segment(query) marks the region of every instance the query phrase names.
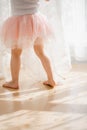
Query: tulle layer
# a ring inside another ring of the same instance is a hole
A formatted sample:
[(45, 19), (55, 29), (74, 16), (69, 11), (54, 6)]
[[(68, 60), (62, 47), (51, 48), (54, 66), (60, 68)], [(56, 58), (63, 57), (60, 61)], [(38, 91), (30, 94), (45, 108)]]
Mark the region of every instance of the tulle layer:
[(29, 15), (13, 16), (8, 18), (4, 23), (0, 31), (0, 33), (1, 41), (7, 46), (5, 47), (14, 48), (25, 48), (29, 47), (32, 43), (33, 44), (36, 39), (37, 38), (39, 37), (43, 39), (44, 40), (46, 40), (50, 38), (51, 36), (52, 38), (53, 32), (51, 28), (49, 23), (45, 17), (45, 16), (39, 13), (35, 13), (37, 14)]

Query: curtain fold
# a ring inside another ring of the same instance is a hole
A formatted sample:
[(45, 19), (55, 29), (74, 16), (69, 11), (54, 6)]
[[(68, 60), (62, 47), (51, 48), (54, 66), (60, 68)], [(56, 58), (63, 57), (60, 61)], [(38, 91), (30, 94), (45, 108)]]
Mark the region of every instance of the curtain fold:
[(74, 59), (81, 61), (87, 61), (87, 40), (86, 36), (87, 32), (86, 27), (87, 23), (86, 21), (87, 17), (86, 12), (87, 14), (87, 1), (85, 0), (61, 0), (61, 4), (62, 16), (62, 20), (63, 26), (64, 36), (66, 44), (70, 47), (71, 55)]

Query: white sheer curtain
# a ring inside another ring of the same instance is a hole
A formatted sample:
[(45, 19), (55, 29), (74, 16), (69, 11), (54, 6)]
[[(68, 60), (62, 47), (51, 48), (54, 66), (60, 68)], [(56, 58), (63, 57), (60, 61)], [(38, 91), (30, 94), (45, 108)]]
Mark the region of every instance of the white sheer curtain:
[(64, 34), (65, 39), (66, 43), (67, 44), (69, 45), (71, 53), (71, 55), (75, 60), (80, 61), (87, 61), (87, 0), (61, 0), (61, 5), (62, 15), (62, 19)]
[[(9, 4), (8, 0), (7, 1), (5, 0), (0, 0), (0, 28), (4, 20), (8, 17), (9, 13)], [(1, 45), (0, 43), (0, 79), (4, 77), (4, 64), (3, 66), (4, 57), (6, 52), (2, 46)], [(1, 40), (0, 42), (1, 44)]]
[[(46, 44), (45, 48), (46, 53), (50, 59), (51, 61), (54, 74), (54, 77), (57, 78), (58, 78), (58, 74), (63, 74), (69, 71), (71, 67), (71, 61), (69, 51), (68, 44), (66, 44), (64, 37), (65, 31), (64, 29), (62, 15), (63, 17), (62, 9), (62, 5), (61, 1), (63, 2), (63, 0), (54, 0), (50, 0), (50, 2), (46, 2), (43, 0), (39, 0), (41, 1), (41, 5), (40, 8), (41, 12), (45, 14), (49, 20), (53, 27), (55, 34), (56, 37), (55, 40), (51, 41), (50, 43)], [(36, 81), (39, 79), (43, 79), (45, 78), (45, 74), (42, 67), (39, 62), (38, 58), (36, 57), (32, 48), (24, 52), (24, 54), (22, 58), (22, 63), (26, 73), (29, 76), (33, 77), (33, 80)], [(9, 15), (10, 7), (9, 0), (0, 0), (0, 7), (1, 5), (0, 12), (0, 18), (1, 24)], [(1, 47), (2, 53), (0, 57), (2, 57), (2, 54), (4, 54), (4, 70), (5, 70), (7, 65), (7, 67), (9, 66), (10, 54), (5, 50)], [(32, 66), (33, 64), (33, 68)]]

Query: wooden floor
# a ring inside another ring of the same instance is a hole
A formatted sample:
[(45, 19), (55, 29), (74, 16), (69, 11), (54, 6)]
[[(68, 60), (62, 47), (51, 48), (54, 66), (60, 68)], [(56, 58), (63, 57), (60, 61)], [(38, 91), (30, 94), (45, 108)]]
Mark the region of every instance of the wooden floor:
[(66, 75), (66, 80), (63, 81), (62, 84), (53, 89), (47, 88), (46, 86), (42, 85), (42, 82), (35, 83), (30, 86), (29, 86), (28, 82), (28, 78), (25, 78), (24, 81), (21, 81), (21, 85), (20, 89), (15, 91), (8, 89), (2, 88), (2, 83), (5, 81), (1, 80), (0, 83), (1, 87), (0, 88), (0, 130), (87, 130), (87, 64), (74, 64), (73, 67), (72, 71), (68, 72), (70, 73)]

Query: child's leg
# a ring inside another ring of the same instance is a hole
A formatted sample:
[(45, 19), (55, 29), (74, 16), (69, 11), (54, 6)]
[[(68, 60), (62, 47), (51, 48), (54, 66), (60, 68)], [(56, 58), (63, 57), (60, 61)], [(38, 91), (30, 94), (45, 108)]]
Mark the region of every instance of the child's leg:
[(54, 87), (55, 85), (55, 80), (54, 82), (51, 68), (50, 62), (46, 55), (45, 56), (44, 51), (43, 40), (41, 38), (37, 38), (34, 45), (34, 50), (37, 55), (40, 59), (43, 66), (47, 74), (48, 80), (43, 83), (46, 85), (50, 85), (48, 86)]
[(12, 50), (11, 51), (11, 61), (10, 65), (12, 80), (11, 81), (4, 84), (3, 86), (5, 87), (17, 89), (19, 86), (19, 82), (18, 84), (19, 80), (19, 76), (20, 64), (20, 58), (22, 50), (20, 49), (14, 49)]

